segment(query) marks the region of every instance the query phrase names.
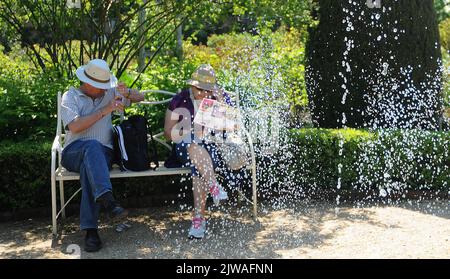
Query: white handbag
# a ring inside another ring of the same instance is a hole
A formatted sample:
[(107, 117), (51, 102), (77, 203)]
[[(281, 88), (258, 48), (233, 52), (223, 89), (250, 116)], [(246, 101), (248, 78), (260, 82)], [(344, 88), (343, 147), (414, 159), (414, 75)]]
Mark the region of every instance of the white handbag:
[(232, 134), (228, 134), (226, 140), (222, 143), (217, 144), (219, 151), (227, 167), (232, 170), (238, 170), (246, 166), (248, 159), (247, 153), (248, 149), (246, 144), (238, 134), (234, 133), (230, 133)]

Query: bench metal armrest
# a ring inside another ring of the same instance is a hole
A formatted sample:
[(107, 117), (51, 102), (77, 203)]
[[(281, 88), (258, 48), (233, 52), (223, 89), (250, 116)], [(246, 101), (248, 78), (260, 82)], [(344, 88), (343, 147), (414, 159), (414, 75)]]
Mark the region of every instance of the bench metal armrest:
[(149, 101), (145, 100), (138, 103), (136, 104), (141, 105), (155, 105), (169, 103), (176, 94), (176, 93), (171, 92), (163, 90), (144, 90), (146, 91), (140, 91), (145, 95), (148, 93), (156, 93), (169, 96), (171, 97), (163, 100), (155, 101)]
[(60, 140), (61, 136), (57, 135), (58, 136), (55, 136), (52, 146), (52, 152), (55, 151), (57, 151), (59, 153), (63, 152), (62, 151), (61, 141)]
[(62, 151), (61, 139), (62, 137), (61, 135), (57, 135), (54, 139), (51, 150), (51, 163), (52, 173), (52, 177), (56, 174), (53, 172), (57, 169), (55, 168), (59, 168), (60, 166)]

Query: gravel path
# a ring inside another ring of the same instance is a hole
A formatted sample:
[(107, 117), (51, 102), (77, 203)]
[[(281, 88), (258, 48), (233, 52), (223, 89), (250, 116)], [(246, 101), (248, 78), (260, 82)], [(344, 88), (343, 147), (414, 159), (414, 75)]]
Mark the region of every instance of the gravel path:
[(97, 253), (85, 253), (81, 248), (81, 254), (70, 255), (66, 251), (72, 247), (82, 246), (84, 234), (77, 229), (78, 220), (74, 218), (67, 219), (61, 239), (52, 247), (50, 220), (44, 219), (5, 223), (0, 223), (0, 258), (191, 258), (445, 258), (450, 259), (450, 201), (422, 201), (404, 202), (394, 205), (335, 205), (323, 202), (302, 201), (290, 208), (276, 208), (262, 205), (258, 222), (253, 222), (246, 208), (239, 212), (228, 206), (210, 211), (207, 238), (202, 240), (188, 240), (186, 236), (190, 223), (190, 212), (167, 207), (132, 210), (129, 222), (133, 227), (121, 233), (116, 232), (113, 225), (102, 225), (100, 233), (105, 247)]

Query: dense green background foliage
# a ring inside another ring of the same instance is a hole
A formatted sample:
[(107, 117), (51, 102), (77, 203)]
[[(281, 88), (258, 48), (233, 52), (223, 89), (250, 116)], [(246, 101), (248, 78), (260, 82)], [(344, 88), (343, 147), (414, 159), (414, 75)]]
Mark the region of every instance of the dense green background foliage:
[(0, 112), (0, 130), (1, 138), (15, 141), (19, 140), (36, 140), (49, 139), (55, 134), (56, 120), (56, 92), (65, 90), (69, 84), (75, 83), (67, 80), (58, 78), (50, 72), (44, 73), (39, 73), (34, 70), (26, 63), (15, 57), (9, 57), (0, 53), (0, 62), (2, 66), (0, 69), (0, 105), (2, 109)]

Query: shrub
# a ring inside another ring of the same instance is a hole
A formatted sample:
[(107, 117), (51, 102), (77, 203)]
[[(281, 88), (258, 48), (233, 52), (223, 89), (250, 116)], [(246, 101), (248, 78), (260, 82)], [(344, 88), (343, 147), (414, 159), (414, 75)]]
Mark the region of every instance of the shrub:
[(30, 142), (16, 143), (12, 143), (3, 142), (0, 146), (0, 165), (1, 169), (0, 182), (0, 210), (6, 210), (37, 207), (50, 204), (50, 155), (51, 143), (36, 143)]
[[(180, 61), (169, 54), (162, 53), (146, 71), (137, 83), (135, 87), (145, 89), (163, 89), (175, 92), (186, 87), (186, 81), (200, 64), (209, 63), (216, 69), (220, 82), (228, 89), (234, 91), (238, 90), (242, 91), (243, 101), (258, 92), (262, 97), (281, 90), (283, 96), (288, 96), (291, 103), (297, 106), (305, 106), (307, 102), (303, 77), (303, 50), (302, 35), (294, 29), (288, 30), (282, 28), (273, 34), (266, 34), (264, 40), (257, 36), (253, 36), (247, 33), (239, 34), (214, 35), (210, 37), (207, 46), (201, 45), (197, 46), (188, 41), (184, 42), (185, 59)], [(43, 74), (34, 71), (29, 62), (14, 56), (17, 52), (12, 52), (7, 56), (0, 52), (0, 104), (4, 108), (0, 112), (0, 132), (4, 139), (19, 140), (47, 140), (53, 138), (56, 119), (56, 95), (58, 91), (64, 92), (71, 85), (78, 85), (78, 80), (69, 80), (63, 77), (58, 77), (50, 72)], [(146, 113), (155, 132), (159, 132), (163, 124), (166, 105), (157, 105), (142, 109), (134, 108), (128, 112), (133, 113)], [(121, 80), (130, 85), (138, 73), (131, 70), (122, 75)], [(267, 78), (267, 74), (281, 81), (276, 84)], [(161, 99), (167, 96), (149, 97), (149, 99)]]
[[(51, 172), (51, 142), (42, 143), (26, 142), (14, 143), (2, 142), (0, 146), (0, 211), (8, 211), (26, 208), (47, 207), (51, 207), (51, 182), (50, 178)], [(138, 178), (116, 179), (112, 180), (114, 192), (115, 196), (119, 199), (134, 197), (140, 197), (148, 195), (160, 195), (173, 194), (179, 192), (180, 184), (180, 176), (161, 176), (157, 177), (148, 177)], [(67, 200), (69, 194), (74, 193), (80, 186), (78, 181), (66, 181), (64, 185)], [(79, 194), (74, 201), (76, 204), (81, 199)], [(165, 155), (160, 153), (160, 159), (165, 160)], [(137, 206), (134, 203), (129, 206)]]
[(396, 191), (404, 193), (409, 190), (417, 190), (450, 191), (450, 134), (446, 132), (431, 132), (416, 130), (389, 130), (372, 132), (360, 130), (347, 129), (343, 130), (319, 129), (301, 129), (291, 130), (290, 137), (295, 159), (295, 163), (291, 166), (291, 172), (295, 174), (295, 180), (299, 182), (297, 186), (314, 191), (319, 191), (325, 189), (337, 193), (341, 190), (363, 193), (369, 193), (373, 191), (382, 193)]
[[(381, 195), (398, 192), (403, 193), (416, 190), (426, 190), (446, 192), (450, 191), (450, 133), (429, 132), (414, 130), (407, 131), (395, 130), (372, 132), (362, 130), (300, 129), (289, 130), (290, 150), (283, 149), (277, 158), (265, 158), (263, 154), (258, 155), (258, 177), (259, 193), (267, 197), (273, 194), (275, 184), (286, 189), (285, 193), (308, 192), (313, 194), (325, 191), (339, 194), (349, 190), (370, 197), (371, 192)], [(50, 193), (50, 143), (35, 143), (25, 142), (13, 145), (5, 142), (0, 145), (0, 211), (27, 208), (51, 206)], [(178, 193), (182, 196), (190, 193), (190, 187), (184, 182), (186, 178), (179, 176), (163, 177), (153, 177), (118, 179), (112, 179), (115, 194), (119, 199), (140, 197), (148, 195), (153, 197)], [(79, 181), (65, 182), (66, 196), (79, 188)], [(266, 172), (271, 164), (266, 159), (277, 162), (277, 169)], [(284, 175), (272, 180), (262, 175), (281, 173)], [(160, 159), (164, 160), (166, 156), (161, 154)], [(128, 206), (140, 206), (135, 203)], [(79, 201), (79, 195), (75, 201)]]
[(306, 41), (306, 33), (293, 28), (280, 27), (276, 32), (254, 36), (247, 33), (230, 35), (214, 35), (209, 38), (208, 47), (213, 48), (220, 59), (218, 65), (220, 82), (228, 89), (239, 93), (242, 102), (251, 105), (256, 105), (267, 102), (281, 102), (286, 103), (286, 98), (293, 109), (306, 107), (308, 103), (304, 78), (304, 41)]
[(446, 51), (450, 51), (450, 17), (440, 23), (439, 25), (440, 33), (441, 45), (444, 49)]
[[(447, 53), (443, 51), (443, 63), (444, 67), (443, 78), (443, 92), (444, 106), (448, 111), (450, 107), (450, 49)], [(450, 118), (450, 114), (448, 114), (447, 117)]]
[[(305, 34), (295, 29), (280, 28), (277, 32), (264, 35), (263, 38), (246, 33), (234, 34), (212, 35), (208, 40), (208, 45), (195, 45), (188, 41), (184, 41), (184, 60), (180, 61), (170, 55), (161, 55), (156, 59), (154, 64), (143, 73), (140, 80), (136, 83), (136, 87), (144, 89), (163, 89), (175, 92), (187, 87), (186, 81), (200, 64), (207, 63), (211, 64), (216, 71), (220, 84), (230, 91), (240, 92), (241, 104), (248, 103), (253, 105), (277, 99), (284, 103), (286, 98), (294, 109), (307, 107), (307, 100), (305, 82), (303, 77), (304, 69), (303, 63)], [(164, 121), (164, 116), (167, 105), (157, 105), (131, 109), (129, 113), (144, 113), (148, 116), (151, 126), (155, 127), (154, 132), (161, 131)], [(129, 84), (133, 80), (137, 73), (130, 71), (120, 78)], [(148, 96), (148, 99), (160, 100), (168, 96)]]
[(58, 78), (51, 73), (41, 74), (33, 72), (29, 66), (25, 63), (6, 56), (0, 50), (0, 63), (2, 66), (0, 69), (0, 105), (2, 109), (0, 112), (0, 133), (3, 139), (20, 140), (41, 140), (50, 139), (54, 134), (54, 128), (56, 121), (56, 96), (58, 91), (64, 91), (71, 82), (62, 78)]

